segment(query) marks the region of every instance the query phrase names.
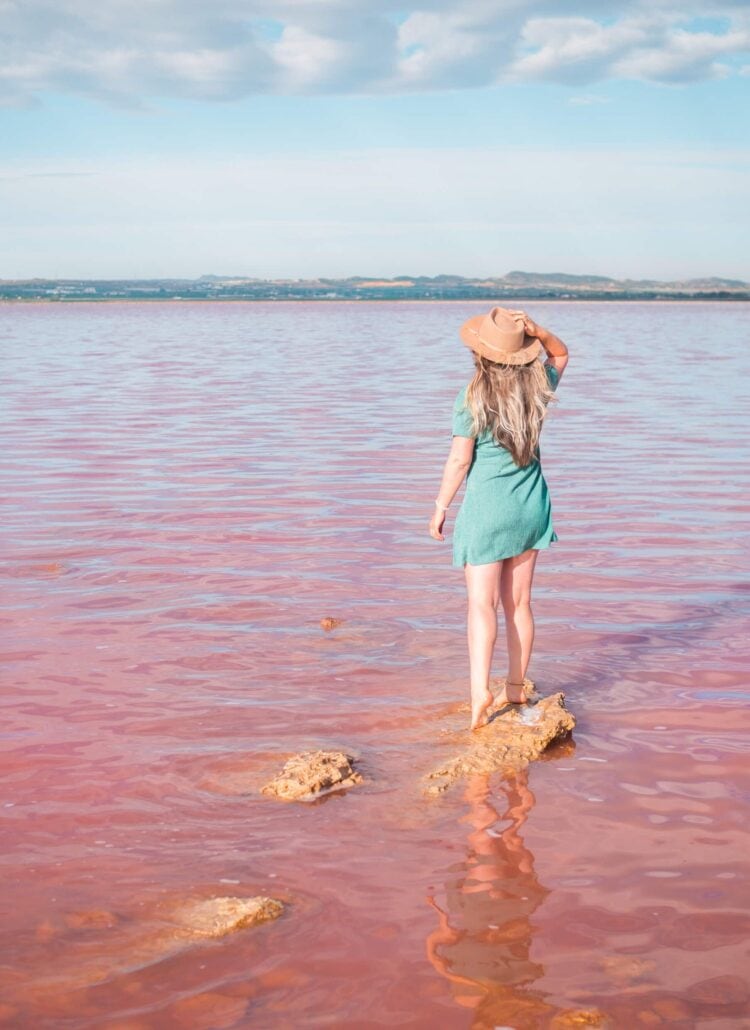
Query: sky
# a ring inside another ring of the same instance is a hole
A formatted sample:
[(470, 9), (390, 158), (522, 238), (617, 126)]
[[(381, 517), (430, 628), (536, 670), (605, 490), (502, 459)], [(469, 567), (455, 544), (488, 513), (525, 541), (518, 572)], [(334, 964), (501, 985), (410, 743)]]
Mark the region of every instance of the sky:
[(429, 275), (501, 276), (513, 270), (672, 280), (713, 276), (750, 280), (750, 4), (654, 0), (400, 0), (128, 0), (0, 0), (0, 278), (194, 278), (206, 274), (270, 278)]

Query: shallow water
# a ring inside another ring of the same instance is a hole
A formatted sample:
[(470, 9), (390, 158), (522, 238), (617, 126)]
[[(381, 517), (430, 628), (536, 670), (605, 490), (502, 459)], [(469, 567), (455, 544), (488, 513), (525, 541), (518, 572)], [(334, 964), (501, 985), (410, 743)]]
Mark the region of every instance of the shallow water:
[[(543, 434), (542, 453), (559, 541), (539, 555), (535, 583), (536, 644), (529, 672), (541, 694), (562, 690), (578, 722), (573, 737), (515, 779), (475, 778), (434, 801), (421, 798), (418, 779), (437, 762), (468, 691), (463, 573), (450, 567), (450, 541), (432, 541), (426, 530), (451, 437), (451, 402), (473, 367), (456, 329), (477, 307), (469, 303), (117, 303), (7, 306), (0, 310), (0, 345), (4, 358), (2, 526), (3, 780), (0, 1023), (11, 1026), (140, 1028), (257, 1026), (564, 1027), (583, 1009), (616, 1026), (740, 1027), (748, 1019), (747, 761), (750, 466), (747, 439), (750, 369), (747, 303), (528, 303), (525, 310), (564, 338), (572, 354)], [(271, 894), (289, 903), (281, 920), (148, 961), (136, 947), (165, 901), (216, 895)], [(308, 806), (277, 804), (246, 787), (270, 777), (288, 753), (310, 747), (347, 747), (360, 757), (368, 783)], [(493, 674), (505, 673), (502, 631)], [(345, 620), (330, 632), (319, 626), (324, 615)]]

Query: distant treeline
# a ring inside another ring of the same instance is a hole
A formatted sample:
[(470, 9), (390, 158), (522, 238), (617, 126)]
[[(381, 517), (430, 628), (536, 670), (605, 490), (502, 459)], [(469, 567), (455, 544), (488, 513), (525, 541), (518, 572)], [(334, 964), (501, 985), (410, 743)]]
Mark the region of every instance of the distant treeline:
[(750, 284), (735, 280), (708, 279), (671, 283), (661, 283), (644, 280), (622, 282), (597, 276), (552, 275), (535, 277), (530, 273), (511, 273), (506, 277), (495, 280), (474, 280), (451, 276), (401, 278), (397, 280), (369, 280), (359, 277), (343, 280), (262, 280), (207, 276), (194, 280), (0, 280), (0, 301), (45, 300), (62, 302), (79, 301), (134, 300), (485, 300), (507, 301), (540, 299), (563, 300), (750, 300)]

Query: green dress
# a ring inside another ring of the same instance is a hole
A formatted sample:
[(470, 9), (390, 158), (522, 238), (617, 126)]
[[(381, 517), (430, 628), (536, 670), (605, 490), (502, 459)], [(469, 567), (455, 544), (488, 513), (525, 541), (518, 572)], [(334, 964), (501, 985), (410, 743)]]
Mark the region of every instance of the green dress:
[[(489, 431), (485, 430), (476, 440), (472, 462), (466, 477), (466, 485), (463, 500), (456, 517), (453, 535), (453, 567), (485, 564), (518, 555), (529, 549), (542, 549), (559, 539), (552, 525), (552, 513), (548, 487), (541, 468), (541, 454), (537, 446), (537, 459), (524, 469), (516, 465), (509, 450), (497, 444)], [(465, 404), (466, 385), (459, 392), (454, 403), (452, 435), (471, 437), (471, 416)], [(553, 365), (544, 365), (551, 387), (556, 390), (560, 373)]]

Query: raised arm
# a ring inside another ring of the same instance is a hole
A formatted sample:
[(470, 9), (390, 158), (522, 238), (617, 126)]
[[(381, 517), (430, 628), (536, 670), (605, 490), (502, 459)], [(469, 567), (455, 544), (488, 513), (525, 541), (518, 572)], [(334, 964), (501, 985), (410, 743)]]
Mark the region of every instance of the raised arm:
[(521, 312), (524, 317), (524, 326), (527, 333), (538, 338), (541, 342), (547, 355), (546, 365), (550, 365), (556, 368), (559, 374), (558, 383), (569, 360), (569, 352), (567, 346), (556, 334), (534, 322), (525, 312)]

